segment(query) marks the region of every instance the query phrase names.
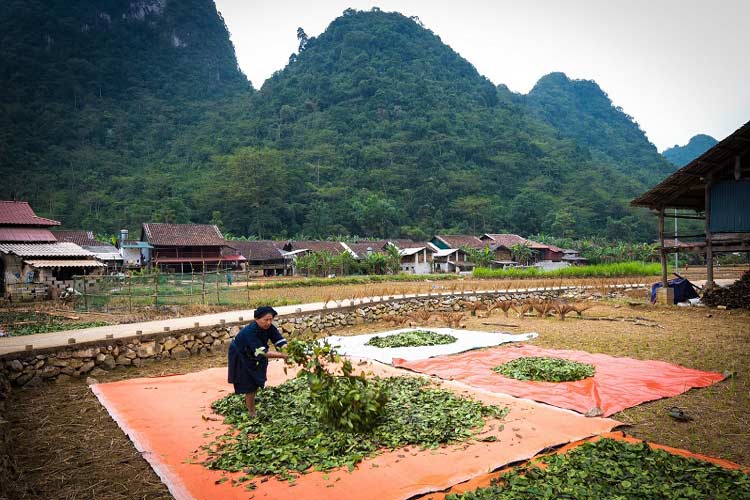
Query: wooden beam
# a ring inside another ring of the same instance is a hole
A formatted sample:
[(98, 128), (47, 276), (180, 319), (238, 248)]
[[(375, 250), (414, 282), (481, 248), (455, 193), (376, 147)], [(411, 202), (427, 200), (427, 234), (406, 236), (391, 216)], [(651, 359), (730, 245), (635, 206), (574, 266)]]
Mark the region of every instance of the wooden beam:
[[(665, 212), (665, 217), (675, 219), (682, 219), (701, 220), (705, 220), (705, 216), (696, 215), (674, 214), (666, 214)], [(668, 208), (672, 208), (674, 207), (670, 207)]]
[(714, 287), (713, 270), (713, 260), (712, 237), (710, 229), (711, 210), (710, 201), (712, 182), (712, 177), (709, 175), (706, 180), (707, 180), (705, 188), (705, 222), (706, 244), (706, 261), (707, 275), (705, 288), (710, 289)]

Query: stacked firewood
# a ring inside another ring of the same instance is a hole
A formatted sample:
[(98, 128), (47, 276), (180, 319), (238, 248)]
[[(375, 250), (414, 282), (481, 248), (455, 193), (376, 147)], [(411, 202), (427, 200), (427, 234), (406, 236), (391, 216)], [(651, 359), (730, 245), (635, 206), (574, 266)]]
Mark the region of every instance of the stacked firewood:
[(746, 271), (738, 281), (731, 285), (723, 288), (716, 287), (705, 292), (702, 298), (702, 302), (709, 306), (724, 306), (727, 308), (739, 308), (750, 309), (750, 271)]

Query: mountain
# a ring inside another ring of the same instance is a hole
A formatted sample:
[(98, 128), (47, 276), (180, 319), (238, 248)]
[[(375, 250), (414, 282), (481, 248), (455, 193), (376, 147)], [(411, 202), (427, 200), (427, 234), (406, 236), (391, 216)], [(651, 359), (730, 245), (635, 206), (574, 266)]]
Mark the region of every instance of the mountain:
[(629, 176), (634, 176), (651, 184), (661, 180), (673, 170), (667, 162), (657, 160), (658, 153), (655, 146), (649, 142), (637, 123), (619, 107), (615, 107), (607, 95), (593, 80), (572, 80), (562, 73), (552, 73), (541, 78), (527, 96), (528, 103), (535, 115), (551, 125), (565, 137), (575, 140), (578, 144), (585, 145), (595, 160), (607, 165)]
[(211, 0), (135, 0), (130, 2), (77, 0), (8, 0), (0, 8), (0, 168), (3, 180), (0, 198), (28, 199), (39, 212), (56, 215), (69, 226), (113, 232), (121, 225), (136, 226), (142, 221), (189, 212), (191, 187), (180, 186), (180, 180), (206, 167), (206, 160), (221, 145), (213, 131), (220, 130), (225, 122), (220, 115), (237, 114), (235, 101), (253, 93), (247, 79), (239, 70), (227, 30)]
[(594, 82), (571, 80), (559, 72), (543, 77), (528, 95), (515, 94), (480, 75), (475, 68), (417, 20), (397, 13), (346, 11), (316, 39), (299, 32), (300, 51), (256, 92), (239, 71), (226, 27), (210, 0), (110, 2), (34, 2), (15, 0), (0, 10), (0, 30), (11, 43), (0, 48), (0, 87), (13, 89), (0, 97), (0, 149), (10, 181), (0, 187), (0, 198), (15, 197), (30, 200), (38, 213), (64, 221), (66, 226), (113, 232), (121, 226), (136, 229), (142, 221), (213, 222), (234, 234), (270, 236), (351, 234), (427, 238), (433, 231), (551, 233), (568, 236), (598, 234), (624, 239), (651, 237), (652, 220), (626, 203), (672, 170), (632, 119), (615, 106)]
[(683, 167), (712, 147), (718, 143), (716, 139), (708, 135), (702, 134), (698, 134), (691, 138), (689, 142), (684, 146), (675, 145), (674, 147), (666, 149), (662, 153), (663, 157), (673, 164), (679, 167)]

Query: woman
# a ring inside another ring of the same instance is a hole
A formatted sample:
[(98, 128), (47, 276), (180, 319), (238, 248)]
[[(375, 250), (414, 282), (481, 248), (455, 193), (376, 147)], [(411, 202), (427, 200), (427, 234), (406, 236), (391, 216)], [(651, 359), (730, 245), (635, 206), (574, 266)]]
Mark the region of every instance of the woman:
[(255, 321), (249, 324), (238, 333), (230, 344), (228, 352), (228, 382), (234, 384), (235, 394), (244, 394), (248, 411), (251, 417), (256, 416), (255, 403), (255, 397), (258, 389), (264, 387), (267, 377), (268, 358), (287, 358), (287, 354), (280, 352), (268, 352), (268, 341), (272, 342), (277, 350), (288, 343), (272, 323), (277, 313), (274, 309), (268, 306), (256, 308), (254, 315)]

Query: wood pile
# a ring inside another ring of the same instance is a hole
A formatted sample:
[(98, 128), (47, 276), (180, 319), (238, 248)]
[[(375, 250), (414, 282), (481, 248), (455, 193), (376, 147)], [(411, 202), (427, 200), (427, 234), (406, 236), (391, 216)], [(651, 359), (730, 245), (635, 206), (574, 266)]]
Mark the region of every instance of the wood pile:
[(727, 308), (735, 309), (739, 308), (750, 309), (750, 271), (746, 271), (738, 281), (728, 287), (711, 289), (706, 291), (702, 298), (702, 302), (709, 306), (724, 306)]

